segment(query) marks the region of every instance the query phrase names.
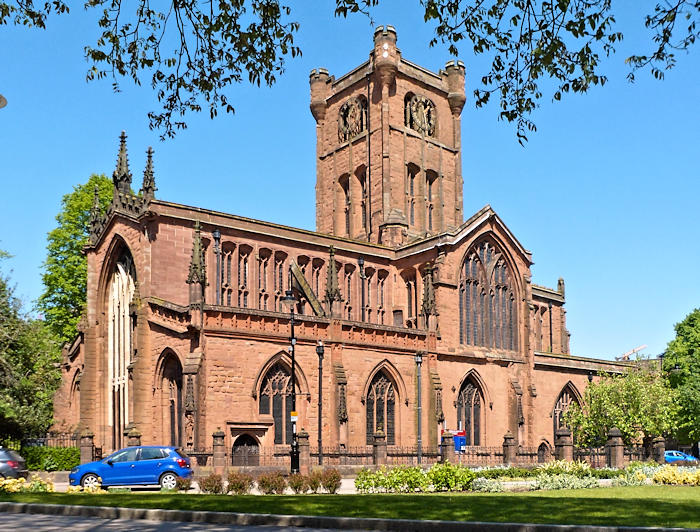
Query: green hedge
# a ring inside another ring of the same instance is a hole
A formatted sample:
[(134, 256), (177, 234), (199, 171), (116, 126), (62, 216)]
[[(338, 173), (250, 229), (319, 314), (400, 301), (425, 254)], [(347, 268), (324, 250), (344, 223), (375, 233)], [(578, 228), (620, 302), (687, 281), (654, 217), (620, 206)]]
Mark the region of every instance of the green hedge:
[(25, 459), (27, 469), (35, 471), (58, 471), (69, 470), (80, 464), (80, 451), (78, 447), (67, 447), (61, 448), (49, 447), (27, 446), (20, 449), (19, 453)]

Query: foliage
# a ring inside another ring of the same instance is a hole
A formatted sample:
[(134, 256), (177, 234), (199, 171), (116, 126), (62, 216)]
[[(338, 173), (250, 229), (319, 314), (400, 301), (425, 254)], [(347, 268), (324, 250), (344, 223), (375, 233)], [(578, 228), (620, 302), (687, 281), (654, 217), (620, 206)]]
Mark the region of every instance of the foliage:
[(594, 469), (590, 469), (589, 475), (594, 477), (598, 479), (613, 479), (625, 476), (627, 470), (623, 469), (606, 468)]
[(624, 470), (623, 474), (613, 479), (613, 486), (639, 486), (643, 485), (647, 483), (647, 476), (640, 468), (635, 470)]
[(564, 415), (566, 422), (572, 429), (578, 445), (586, 447), (603, 445), (611, 428), (616, 427), (621, 431), (624, 442), (628, 444), (647, 438), (666, 434), (673, 431), (676, 425), (677, 408), (675, 400), (676, 395), (660, 372), (650, 364), (640, 361), (621, 375), (605, 374), (600, 380), (590, 383), (585, 390), (583, 407), (574, 402)]
[[(215, 3), (193, 0), (167, 2), (157, 8), (146, 0), (139, 0), (128, 7), (112, 0), (88, 0), (84, 7), (102, 10), (98, 22), (101, 31), (95, 43), (85, 47), (89, 64), (88, 79), (112, 78), (116, 92), (123, 77), (139, 85), (144, 81), (149, 82), (163, 108), (148, 113), (151, 129), (160, 129), (162, 138), (186, 127), (184, 114), (205, 108), (213, 119), (219, 111), (234, 112), (234, 107), (225, 90), (247, 77), (250, 83), (272, 85), (285, 68), (285, 61), (302, 53), (293, 40), (301, 25), (291, 19), (293, 10), (279, 0), (223, 0)], [(486, 56), (489, 68), (472, 76), (483, 85), (474, 90), (476, 106), (484, 106), (494, 94), (499, 100), (500, 118), (516, 124), (520, 142), (536, 127), (529, 117), (546, 93), (557, 101), (567, 92), (583, 93), (607, 81), (600, 58), (614, 53), (624, 34), (617, 28), (612, 0), (463, 0), (420, 0), (424, 21), (435, 24), (435, 34), (430, 44), (445, 43), (454, 55), (465, 52)], [(700, 0), (678, 0), (668, 3), (657, 2), (653, 12), (646, 16), (645, 25), (652, 33), (652, 48), (627, 58), (633, 81), (635, 70), (649, 67), (657, 80), (676, 64), (676, 53), (690, 49), (700, 33), (695, 25), (700, 15)], [(19, 0), (0, 0), (0, 22), (44, 28), (49, 14), (69, 12), (66, 0), (51, 0), (39, 5)], [(371, 16), (371, 9), (382, 0), (335, 0), (335, 15), (340, 16), (361, 12)]]
[(653, 474), (653, 481), (658, 484), (683, 485), (700, 486), (700, 468), (680, 467), (675, 467), (671, 465), (667, 465), (660, 468)]
[(501, 481), (497, 479), (493, 478), (476, 477), (472, 483), (472, 490), (476, 492), (485, 492), (489, 493), (502, 492), (504, 491), (504, 487)]
[(342, 478), (338, 470), (333, 468), (328, 468), (323, 471), (321, 478), (321, 484), (324, 490), (331, 494), (335, 494), (340, 489), (341, 485), (341, 480)]
[(61, 210), (56, 217), (57, 227), (48, 234), (47, 243), (47, 256), (43, 265), (44, 271), (42, 279), (45, 288), (37, 303), (38, 309), (42, 311), (46, 322), (62, 343), (72, 342), (77, 333), (77, 326), (86, 305), (87, 275), (87, 260), (83, 253), (84, 246), (88, 243), (90, 212), (93, 204), (95, 187), (97, 186), (101, 212), (104, 213), (111, 201), (113, 186), (111, 181), (103, 175), (91, 175), (87, 183), (75, 186), (72, 192), (63, 196)]
[(323, 471), (319, 469), (314, 469), (311, 473), (308, 478), (308, 488), (311, 493), (317, 493), (321, 487)]
[(466, 467), (445, 463), (443, 464), (436, 464), (426, 471), (418, 467), (411, 467), (401, 466), (390, 468), (382, 467), (376, 471), (365, 469), (360, 470), (355, 480), (355, 487), (359, 493), (405, 493), (439, 491), (465, 491), (469, 490), (476, 475), (473, 471)]
[(257, 480), (258, 487), (261, 493), (266, 495), (275, 494), (283, 494), (287, 484), (286, 480), (283, 474), (279, 472), (274, 472), (272, 473), (264, 473), (259, 476)]
[(228, 481), (227, 490), (228, 493), (233, 493), (237, 495), (241, 495), (248, 494), (252, 489), (254, 482), (253, 478), (250, 474), (233, 471), (229, 471), (227, 481)]
[(192, 477), (182, 477), (178, 476), (176, 480), (176, 491), (189, 491), (192, 486)]
[(308, 492), (308, 477), (297, 473), (295, 474), (291, 474), (288, 479), (288, 484), (292, 491), (296, 494), (302, 494)]
[[(0, 274), (0, 441), (18, 440), (30, 435), (44, 434), (53, 421), (53, 395), (60, 383), (60, 370), (57, 366), (60, 360), (60, 352), (59, 345), (43, 321), (31, 318), (23, 314), (20, 300), (16, 298), (8, 277)], [(8, 257), (7, 253), (0, 250), (0, 259)]]
[(529, 478), (537, 475), (537, 470), (509, 466), (511, 467), (494, 467), (473, 469), (476, 476), (476, 478), (493, 479), (516, 478)]
[(549, 490), (572, 489), (594, 488), (599, 486), (598, 480), (590, 476), (578, 476), (571, 474), (561, 473), (563, 474), (542, 474), (537, 477), (532, 488), (534, 490)]
[(663, 369), (669, 380), (670, 386), (677, 391), (677, 399), (679, 406), (679, 415), (678, 439), (683, 442), (688, 443), (700, 440), (700, 309), (694, 309), (684, 320), (675, 325), (676, 337), (668, 344), (663, 361)]
[(24, 478), (12, 479), (0, 479), (0, 493), (49, 493), (54, 491), (54, 487), (52, 482), (43, 480), (38, 475), (32, 475), (28, 481)]
[(199, 480), (198, 484), (199, 484), (200, 489), (203, 493), (220, 494), (224, 493), (223, 478), (218, 474), (213, 473)]
[(49, 471), (67, 471), (80, 464), (80, 449), (77, 447), (66, 447), (62, 448), (52, 447), (27, 446), (20, 448), (20, 455), (25, 459), (27, 468), (36, 471), (40, 470)]
[(578, 477), (590, 476), (592, 468), (586, 461), (576, 461), (556, 460), (542, 464), (537, 467), (538, 476), (543, 474), (548, 475), (558, 475), (563, 474), (572, 475)]

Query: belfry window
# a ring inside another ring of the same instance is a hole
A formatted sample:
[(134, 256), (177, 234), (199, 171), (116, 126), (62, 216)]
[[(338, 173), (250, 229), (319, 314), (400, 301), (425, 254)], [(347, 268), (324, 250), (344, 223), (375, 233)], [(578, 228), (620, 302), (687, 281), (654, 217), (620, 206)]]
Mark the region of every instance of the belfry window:
[(366, 399), (366, 426), (367, 434), (366, 440), (368, 445), (372, 445), (374, 433), (381, 430), (386, 434), (386, 441), (388, 445), (395, 445), (395, 415), (396, 395), (395, 388), (392, 382), (385, 373), (380, 371), (373, 379), (370, 385)]
[(287, 367), (279, 363), (272, 366), (266, 374), (262, 382), (259, 398), (259, 415), (272, 415), (274, 423), (274, 444), (290, 444), (292, 440), (292, 424), (290, 420), (292, 409), (292, 401), (291, 397), (292, 391), (291, 374)]
[(480, 445), (482, 440), (483, 433), (482, 420), (482, 415), (483, 395), (478, 384), (470, 377), (465, 381), (460, 390), (457, 401), (457, 411), (458, 429), (465, 431), (466, 441), (466, 445)]
[(517, 350), (517, 317), (513, 279), (503, 256), (491, 243), (484, 241), (470, 250), (462, 266), (459, 285), (460, 335), (460, 343), (506, 350)]

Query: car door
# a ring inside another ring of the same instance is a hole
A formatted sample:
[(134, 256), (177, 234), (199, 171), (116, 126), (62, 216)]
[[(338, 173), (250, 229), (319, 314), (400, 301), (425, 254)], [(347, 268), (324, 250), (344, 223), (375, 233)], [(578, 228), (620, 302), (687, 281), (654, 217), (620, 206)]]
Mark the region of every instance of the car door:
[(147, 484), (154, 484), (158, 483), (164, 464), (164, 454), (161, 448), (149, 447), (145, 447), (141, 449), (140, 457), (137, 468), (139, 472), (139, 477), (142, 479), (140, 483)]
[(121, 485), (138, 484), (137, 477), (138, 476), (136, 468), (138, 461), (138, 456), (139, 448), (127, 448), (116, 453), (108, 462), (109, 470), (108, 468), (109, 476), (103, 475), (103, 485)]

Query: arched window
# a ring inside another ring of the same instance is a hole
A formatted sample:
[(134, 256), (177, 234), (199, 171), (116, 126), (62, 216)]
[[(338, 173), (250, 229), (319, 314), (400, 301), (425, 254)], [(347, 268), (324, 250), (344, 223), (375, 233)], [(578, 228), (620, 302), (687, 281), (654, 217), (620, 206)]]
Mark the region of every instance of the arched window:
[(338, 182), (340, 187), (341, 197), (343, 203), (342, 207), (344, 216), (344, 223), (346, 236), (350, 237), (352, 228), (351, 223), (351, 208), (350, 185), (350, 180), (348, 175), (343, 175)]
[(163, 416), (163, 438), (173, 446), (182, 446), (183, 419), (183, 400), (182, 395), (183, 385), (182, 368), (180, 362), (174, 354), (170, 353), (166, 355), (162, 366), (159, 385), (160, 391), (160, 405)]
[(481, 445), (483, 434), (482, 406), (484, 403), (483, 394), (478, 384), (473, 378), (469, 377), (465, 381), (460, 389), (457, 401), (457, 409), (458, 429), (465, 431), (466, 439), (466, 445)]
[(386, 435), (386, 441), (388, 445), (395, 445), (395, 416), (396, 394), (395, 388), (392, 382), (384, 372), (380, 371), (374, 377), (369, 388), (366, 399), (366, 418), (367, 436), (366, 440), (368, 445), (373, 444), (373, 437), (374, 433), (381, 429)]
[(459, 290), (460, 290), (460, 343), (506, 350), (517, 350), (517, 316), (514, 286), (512, 276), (502, 254), (490, 242), (482, 242), (471, 249), (466, 258), (461, 269)]
[(124, 252), (116, 263), (112, 272), (108, 295), (108, 318), (107, 322), (108, 332), (108, 368), (109, 409), (108, 418), (112, 434), (112, 443), (113, 449), (119, 449), (122, 445), (124, 429), (129, 422), (131, 417), (129, 409), (129, 370), (132, 359), (134, 337), (135, 317), (130, 308), (133, 301), (136, 285), (135, 270), (132, 257), (128, 252)]
[(555, 436), (558, 429), (563, 428), (567, 426), (563, 418), (564, 414), (569, 408), (572, 403), (579, 404), (576, 393), (571, 383), (567, 383), (562, 390), (558, 397), (554, 408), (552, 417), (553, 419), (553, 431)]
[(262, 381), (259, 397), (259, 415), (272, 415), (274, 422), (274, 444), (292, 444), (292, 424), (290, 420), (292, 409), (292, 394), (291, 373), (287, 367), (278, 362), (271, 367)]
[(426, 177), (425, 196), (426, 218), (427, 231), (434, 231), (434, 220), (433, 220), (436, 192), (435, 190), (437, 178), (437, 174), (433, 171), (428, 170), (425, 175)]
[(420, 171), (419, 167), (414, 164), (410, 163), (407, 165), (406, 184), (406, 200), (408, 223), (412, 226), (416, 224), (415, 210), (417, 187), (416, 179)]

